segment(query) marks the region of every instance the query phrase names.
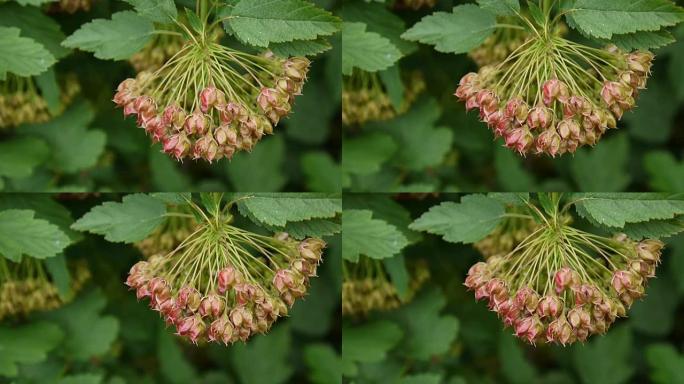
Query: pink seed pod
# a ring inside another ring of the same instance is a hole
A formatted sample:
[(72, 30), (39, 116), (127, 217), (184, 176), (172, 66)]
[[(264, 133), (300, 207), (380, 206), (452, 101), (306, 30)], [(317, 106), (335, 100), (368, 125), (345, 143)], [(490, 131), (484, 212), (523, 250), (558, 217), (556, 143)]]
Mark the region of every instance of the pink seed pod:
[(574, 333), (572, 328), (570, 324), (567, 320), (565, 316), (560, 316), (549, 324), (546, 335), (548, 342), (556, 342), (565, 345), (574, 342)]
[(505, 139), (506, 146), (513, 149), (522, 154), (527, 153), (533, 143), (534, 137), (527, 126), (522, 126), (522, 127), (513, 129), (507, 133), (509, 135), (504, 137)]
[(527, 124), (530, 129), (534, 129), (538, 128), (545, 129), (551, 125), (553, 121), (553, 113), (550, 109), (546, 107), (539, 106), (532, 109), (529, 114), (527, 120)]
[(522, 288), (515, 294), (514, 299), (516, 306), (527, 310), (528, 313), (533, 314), (536, 310), (540, 299), (538, 294), (535, 290), (527, 286)]
[(194, 315), (180, 320), (180, 324), (177, 330), (179, 335), (182, 336), (187, 337), (192, 343), (196, 344), (199, 339), (204, 333), (206, 329), (206, 325), (202, 319), (199, 315)]
[(580, 136), (580, 131), (581, 129), (579, 125), (574, 119), (569, 119), (567, 118), (558, 123), (557, 129), (558, 133), (562, 139), (566, 140), (568, 139), (579, 140)]
[(636, 248), (638, 257), (643, 260), (649, 263), (657, 264), (660, 262), (661, 252), (662, 248), (664, 247), (664, 243), (658, 240), (651, 239), (647, 239), (642, 241), (638, 243)]
[(199, 312), (202, 317), (210, 316), (217, 317), (224, 311), (225, 307), (225, 303), (223, 299), (215, 293), (211, 293), (201, 301), (199, 308)]
[(630, 271), (625, 270), (621, 270), (615, 272), (612, 277), (611, 284), (614, 289), (618, 294), (622, 294), (631, 291), (635, 290), (635, 288), (641, 284), (641, 278), (637, 275)]
[(218, 288), (219, 292), (223, 294), (228, 290), (232, 288), (239, 280), (239, 273), (231, 266), (227, 266), (218, 272), (217, 277)]
[(563, 103), (567, 102), (569, 93), (567, 86), (563, 83), (557, 79), (552, 79), (545, 82), (542, 87), (543, 101), (546, 106), (551, 106), (556, 99), (557, 99)]
[(591, 322), (591, 316), (587, 309), (582, 306), (578, 307), (575, 307), (568, 311), (567, 317), (568, 321), (572, 327), (576, 330), (581, 329), (589, 329)]
[(560, 299), (556, 296), (545, 296), (540, 300), (537, 308), (537, 312), (540, 318), (550, 318), (554, 319), (558, 317), (561, 313), (563, 308), (563, 304)]
[(567, 267), (564, 267), (558, 270), (554, 276), (554, 280), (556, 292), (559, 294), (565, 290), (565, 289), (570, 288), (579, 284), (579, 276), (576, 272), (571, 269)]
[(208, 125), (207, 120), (204, 114), (199, 110), (195, 110), (191, 115), (186, 118), (184, 126), (185, 130), (188, 135), (198, 134), (199, 135), (203, 135), (207, 131)]
[(291, 289), (295, 284), (295, 278), (294, 274), (291, 270), (285, 269), (279, 269), (275, 274), (273, 279), (273, 283), (276, 288), (278, 292), (283, 293)]
[(185, 111), (177, 104), (173, 104), (166, 107), (163, 113), (162, 119), (163, 119), (165, 125), (172, 127), (177, 131), (182, 129), (186, 119), (187, 115)]
[(470, 72), (462, 77), (460, 80), (459, 85), (473, 85), (475, 84), (477, 80), (479, 75), (478, 74), (474, 72)]
[(201, 91), (199, 95), (200, 103), (200, 108), (203, 113), (207, 113), (211, 108), (215, 106), (219, 99), (219, 93), (222, 92), (218, 90), (213, 86), (208, 86)]
[(254, 285), (247, 283), (238, 283), (233, 288), (235, 292), (236, 296), (237, 303), (240, 305), (245, 305), (254, 299), (256, 295), (256, 288)]

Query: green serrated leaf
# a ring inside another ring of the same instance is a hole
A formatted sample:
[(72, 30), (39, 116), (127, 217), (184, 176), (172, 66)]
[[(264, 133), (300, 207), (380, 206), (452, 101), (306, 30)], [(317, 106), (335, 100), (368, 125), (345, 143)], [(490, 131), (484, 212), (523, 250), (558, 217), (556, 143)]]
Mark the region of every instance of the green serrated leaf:
[(446, 305), (446, 298), (438, 289), (430, 289), (423, 292), (410, 302), (390, 316), (401, 324), (405, 334), (401, 349), (403, 354), (410, 358), (426, 361), (436, 356), (446, 353), (458, 334), (459, 326), (458, 320), (452, 316), (439, 314)]
[(342, 356), (343, 360), (344, 374), (348, 376), (355, 376), (357, 372), (356, 363), (366, 363), (379, 362), (385, 359), (389, 350), (396, 346), (402, 338), (402, 329), (397, 325), (388, 321), (376, 321), (374, 322), (368, 322), (360, 326), (344, 328), (342, 334)]
[(16, 377), (19, 371), (17, 364), (33, 364), (38, 363), (46, 359), (49, 352), (59, 345), (64, 336), (63, 333), (57, 325), (46, 322), (33, 322), (26, 325), (11, 328), (5, 327), (0, 327), (0, 376)]
[(388, 134), (377, 132), (346, 140), (345, 139), (342, 150), (342, 165), (344, 172), (365, 175), (374, 173), (380, 170), (382, 164), (389, 160), (398, 148), (394, 140)]
[(651, 369), (650, 377), (653, 384), (684, 384), (684, 356), (678, 353), (672, 345), (663, 343), (649, 345), (645, 352), (646, 359)]
[(575, 198), (576, 211), (581, 216), (592, 220), (600, 225), (616, 228), (622, 228), (628, 223), (636, 223), (654, 220), (672, 219), (677, 215), (684, 214), (684, 200), (669, 200), (657, 194), (577, 194)]
[(22, 77), (39, 75), (53, 65), (56, 61), (55, 57), (42, 45), (31, 38), (20, 36), (20, 29), (13, 27), (0, 27), (0, 80), (4, 80), (8, 72)]
[(0, 212), (0, 254), (12, 261), (17, 262), (21, 260), (22, 254), (36, 258), (43, 259), (55, 256), (70, 244), (70, 238), (55, 225), (45, 220), (35, 218), (35, 212), (31, 210), (22, 210), (12, 209)]
[(106, 305), (106, 298), (99, 289), (93, 289), (81, 296), (75, 301), (57, 310), (45, 313), (42, 317), (57, 323), (65, 330), (66, 334), (64, 345), (64, 354), (73, 359), (85, 362), (92, 358), (104, 355), (111, 347), (119, 332), (119, 321), (114, 317), (100, 314)]
[(100, 384), (104, 378), (102, 374), (88, 373), (79, 374), (66, 376), (59, 379), (55, 384)]
[(418, 41), (425, 44), (435, 45), (435, 50), (446, 53), (465, 53), (482, 44), (494, 31), (496, 24), (496, 16), (492, 13), (473, 4), (467, 4), (454, 7), (452, 13), (437, 12), (425, 17), (402, 35), (404, 39), (411, 41)]
[(364, 23), (367, 27), (367, 31), (376, 33), (386, 38), (405, 55), (412, 53), (417, 49), (417, 44), (402, 39), (401, 34), (406, 30), (406, 26), (402, 18), (390, 11), (385, 4), (374, 2), (347, 2), (339, 14), (345, 22), (355, 22)]
[(182, 350), (174, 336), (164, 327), (159, 327), (157, 346), (157, 353), (159, 357), (160, 371), (166, 382), (173, 384), (182, 384), (186, 383), (197, 382), (198, 376), (196, 369), (185, 357)]
[(332, 45), (322, 37), (315, 40), (300, 40), (289, 42), (269, 44), (269, 49), (276, 55), (281, 57), (304, 56), (315, 56), (332, 49)]
[(304, 360), (309, 368), (309, 380), (314, 384), (342, 384), (342, 358), (331, 346), (324, 344), (308, 344), (304, 350)]
[(177, 17), (177, 11), (176, 6), (173, 0), (123, 0), (125, 1), (133, 6), (138, 14), (154, 22), (161, 23), (172, 23)]
[(231, 347), (231, 359), (236, 372), (242, 383), (266, 384), (277, 384), (286, 383), (293, 373), (293, 367), (287, 360), (290, 354), (292, 339), (289, 327), (281, 325), (273, 330), (267, 335), (261, 335), (256, 337), (247, 344), (236, 344)]
[(447, 241), (457, 243), (471, 243), (481, 240), (494, 230), (505, 214), (505, 206), (497, 200), (481, 195), (468, 195), (461, 198), (461, 203), (447, 202), (433, 207), (410, 225), (411, 229), (440, 235)]
[(418, 374), (402, 377), (398, 382), (398, 384), (440, 384), (444, 378), (441, 374), (431, 373), (424, 373), (422, 374)]
[(411, 214), (405, 207), (393, 200), (391, 196), (382, 194), (348, 194), (344, 196), (344, 207), (348, 209), (367, 210), (372, 210), (374, 218), (385, 221), (401, 230), (410, 243), (415, 243), (422, 239), (422, 234), (411, 230), (408, 228), (412, 221)]
[(614, 192), (624, 190), (630, 183), (631, 177), (627, 170), (627, 164), (629, 157), (629, 142), (624, 134), (603, 140), (601, 145), (590, 149), (586, 148), (580, 149), (576, 154), (571, 164), (572, 175), (579, 186), (581, 191), (592, 192)]
[(655, 31), (653, 32), (643, 31), (630, 34), (614, 35), (610, 42), (612, 42), (621, 49), (625, 51), (640, 50), (652, 50), (666, 46), (675, 42), (676, 41), (673, 35), (667, 31)]
[(230, 162), (225, 161), (225, 168), (229, 179), (237, 191), (257, 191), (266, 192), (277, 191), (284, 187), (287, 181), (282, 168), (285, 158), (285, 143), (281, 135), (277, 136), (273, 136), (263, 140), (251, 153), (238, 153)]
[(577, 0), (569, 14), (575, 25), (584, 33), (595, 38), (611, 39), (614, 35), (634, 33), (640, 31), (657, 31), (664, 27), (674, 26), (684, 20), (684, 9), (677, 6), (670, 0), (643, 0), (639, 1), (627, 0)]
[(0, 4), (0, 26), (7, 27), (15, 27), (21, 30), (23, 36), (30, 38), (41, 44), (57, 59), (65, 57), (70, 51), (59, 44), (67, 37), (62, 33), (60, 25), (53, 19), (42, 12), (40, 8), (34, 7), (27, 7), (12, 3)]
[(337, 32), (340, 21), (336, 16), (310, 2), (303, 0), (240, 0), (233, 9), (228, 23), (237, 37), (246, 43), (260, 47), (266, 47), (272, 43), (279, 43), (297, 40), (314, 40), (320, 36), (328, 36)]
[(400, 59), (402, 54), (396, 46), (388, 39), (374, 32), (366, 31), (366, 24), (357, 22), (353, 23), (347, 22), (342, 23), (342, 73), (350, 76), (355, 68), (368, 72), (377, 72), (388, 68)]
[(303, 193), (305, 194), (279, 193), (269, 194), (264, 192), (259, 194), (244, 194), (237, 204), (241, 213), (253, 219), (258, 223), (281, 227), (290, 222), (297, 222), (317, 218), (333, 218), (342, 211), (342, 202), (339, 195), (329, 194)]
[(57, 289), (60, 297), (63, 301), (67, 301), (71, 299), (73, 293), (71, 289), (71, 278), (69, 270), (67, 266), (66, 259), (63, 254), (59, 254), (59, 255), (45, 260), (44, 265), (47, 271), (50, 275), (53, 283)]
[(73, 243), (83, 238), (81, 234), (70, 229), (70, 227), (74, 220), (69, 210), (54, 200), (52, 195), (46, 194), (0, 194), (0, 210), (13, 209), (30, 210), (34, 211), (36, 219), (44, 219), (57, 226), (70, 238)]
[(72, 225), (72, 229), (104, 235), (106, 240), (113, 242), (120, 242), (131, 243), (142, 240), (148, 236), (165, 219), (166, 205), (161, 201), (153, 197), (142, 194), (126, 195), (121, 202), (106, 202), (92, 209)]
[(282, 229), (295, 239), (302, 239), (306, 237), (315, 237), (320, 238), (334, 235), (341, 232), (341, 226), (338, 222), (326, 219), (314, 219), (310, 220), (297, 222), (290, 222)]
[(124, 11), (113, 14), (111, 19), (96, 19), (83, 25), (62, 43), (63, 47), (76, 48), (91, 52), (99, 59), (123, 60), (128, 58), (145, 46), (151, 38), (154, 31), (154, 26), (152, 22), (132, 11)]
[(632, 350), (632, 334), (629, 328), (625, 326), (612, 327), (614, 328), (603, 337), (593, 338), (591, 342), (585, 345), (578, 345), (573, 348), (573, 361), (577, 371), (584, 384), (592, 384), (596, 383), (609, 384), (620, 384), (627, 383), (635, 372), (635, 367), (629, 360)]
[(314, 151), (303, 154), (300, 160), (303, 172), (306, 177), (308, 190), (315, 192), (338, 192), (342, 190), (341, 181), (342, 173), (340, 164), (337, 164), (328, 153), (321, 151)]
[(684, 191), (684, 163), (677, 161), (671, 153), (664, 151), (655, 151), (647, 153), (644, 157), (644, 167), (650, 176), (650, 181), (649, 183), (653, 190), (666, 192), (669, 191)]
[(394, 226), (382, 220), (372, 218), (372, 211), (366, 210), (343, 210), (342, 217), (343, 258), (349, 261), (357, 262), (361, 254), (374, 259), (382, 259), (392, 257), (401, 251), (404, 247), (408, 245), (408, 241), (401, 231)]
[(499, 16), (510, 16), (514, 15), (520, 11), (520, 5), (519, 0), (476, 0), (482, 9), (485, 9)]
[(33, 172), (34, 168), (46, 161), (50, 154), (49, 146), (42, 140), (36, 138), (26, 137), (14, 138), (0, 142), (0, 176), (6, 176), (12, 178), (22, 178), (30, 176)]
[(453, 133), (451, 129), (434, 127), (441, 114), (441, 110), (437, 102), (433, 99), (424, 98), (413, 106), (407, 113), (389, 121), (371, 125), (375, 127), (384, 127), (386, 132), (394, 136), (400, 149), (396, 154), (394, 164), (404, 169), (419, 171), (425, 168), (439, 165), (452, 147)]
[(105, 133), (101, 130), (86, 128), (94, 118), (94, 112), (91, 106), (85, 102), (81, 101), (71, 106), (64, 114), (45, 123), (22, 126), (18, 130), (23, 133), (34, 135), (43, 138), (52, 148), (52, 158), (49, 163), (50, 167), (56, 170), (68, 173), (73, 173), (88, 168), (93, 167), (104, 150), (106, 139)]
[(629, 223), (625, 225), (622, 231), (634, 240), (640, 240), (646, 238), (665, 238), (673, 236), (684, 231), (684, 217), (678, 217), (670, 220), (654, 220), (638, 223)]

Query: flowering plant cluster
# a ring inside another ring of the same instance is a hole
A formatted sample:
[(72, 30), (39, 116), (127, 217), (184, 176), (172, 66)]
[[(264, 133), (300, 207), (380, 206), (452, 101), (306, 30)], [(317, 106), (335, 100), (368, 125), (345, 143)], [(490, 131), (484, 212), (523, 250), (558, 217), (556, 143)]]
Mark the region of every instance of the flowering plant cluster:
[(315, 277), (326, 244), (323, 240), (309, 237), (299, 242), (283, 232), (268, 236), (258, 234), (231, 225), (232, 217), (226, 210), (210, 213), (189, 202), (199, 215), (204, 219), (181, 244), (166, 254), (158, 254), (136, 264), (131, 268), (126, 284), (136, 291), (138, 299), (149, 298), (151, 308), (159, 312), (167, 324), (175, 327), (177, 334), (195, 343), (204, 342), (216, 342), (228, 345), (240, 340), (245, 341), (253, 335), (267, 332), (278, 318), (287, 315), (288, 309), (307, 292), (310, 278)]
[(489, 308), (497, 313), (506, 326), (513, 327), (516, 335), (532, 344), (541, 343), (556, 343), (564, 345), (585, 340), (592, 334), (603, 334), (618, 317), (624, 317), (633, 303), (644, 296), (648, 279), (654, 277), (664, 243), (655, 239), (636, 241), (630, 239), (624, 234), (607, 237), (586, 232), (572, 226), (570, 216), (557, 210), (551, 214), (545, 214), (531, 206), (540, 219), (532, 231), (509, 252), (489, 257), (486, 262), (480, 262), (472, 266), (465, 281), (465, 286), (474, 292), (476, 300), (487, 300)]
[[(65, 299), (60, 295), (57, 287), (46, 271), (44, 261), (29, 257), (24, 257), (20, 262), (16, 263), (7, 260), (0, 256), (0, 321), (7, 317), (25, 316), (36, 311), (46, 311), (60, 307), (65, 303)], [(90, 278), (90, 271), (85, 263), (81, 262), (71, 264), (71, 277), (70, 287), (72, 292), (78, 292)]]
[[(55, 115), (49, 109), (46, 101), (34, 78), (30, 77), (21, 77), (9, 74), (6, 80), (0, 82), (0, 131), (23, 124), (30, 123), (42, 123), (50, 120)], [(60, 85), (60, 99), (61, 105), (59, 113), (61, 113), (66, 106), (70, 104), (80, 91), (80, 86), (75, 76), (65, 76)]]
[(407, 269), (410, 274), (407, 293), (401, 296), (381, 261), (364, 257), (357, 263), (344, 262), (344, 279), (342, 287), (342, 312), (344, 316), (363, 317), (374, 311), (386, 311), (397, 308), (410, 301), (420, 289), (430, 279), (430, 273), (425, 263), (419, 262), (414, 263)]
[(425, 89), (425, 82), (420, 72), (413, 72), (407, 76), (403, 97), (400, 107), (395, 106), (392, 101), (380, 76), (376, 73), (370, 73), (362, 71), (355, 71), (352, 75), (343, 79), (342, 104), (342, 121), (344, 125), (363, 124), (370, 121), (377, 121), (388, 120), (406, 112)]
[(603, 49), (586, 47), (558, 37), (539, 37), (535, 35), (499, 65), (483, 67), (478, 73), (470, 73), (463, 77), (455, 95), (466, 104), (467, 110), (478, 109), (483, 122), (487, 123), (497, 137), (503, 137), (507, 146), (522, 154), (533, 153), (555, 156), (566, 153), (574, 153), (581, 145), (595, 145), (607, 130), (617, 128), (617, 122), (625, 113), (633, 108), (640, 90), (645, 89), (654, 56), (649, 52), (624, 53), (614, 46)]
[(134, 78), (124, 80), (119, 86), (113, 100), (124, 112), (124, 116), (136, 115), (138, 127), (144, 128), (154, 142), (161, 142), (164, 152), (179, 160), (188, 157), (212, 161), (232, 157), (235, 152), (242, 150), (250, 151), (264, 135), (273, 133), (273, 126), (290, 113), (295, 96), (301, 94), (310, 63), (305, 57), (280, 58), (268, 52), (258, 56), (226, 47), (216, 42), (213, 26), (205, 26), (200, 33), (193, 33), (182, 23), (177, 24), (190, 36), (184, 43), (182, 49), (164, 63), (162, 67), (153, 72), (142, 71)]

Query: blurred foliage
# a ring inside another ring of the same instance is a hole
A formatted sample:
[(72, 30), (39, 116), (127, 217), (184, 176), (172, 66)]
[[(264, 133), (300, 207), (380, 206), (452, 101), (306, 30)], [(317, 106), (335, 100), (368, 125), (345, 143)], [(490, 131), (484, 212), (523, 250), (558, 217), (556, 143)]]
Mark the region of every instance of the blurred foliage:
[[(656, 276), (648, 287), (646, 299), (636, 303), (625, 318), (618, 321), (605, 336), (594, 336), (586, 343), (563, 347), (544, 345), (533, 347), (512, 336), (510, 329), (505, 329), (496, 315), (488, 310), (486, 303), (478, 303), (463, 285), (468, 269), (483, 258), (472, 245), (448, 243), (437, 236), (410, 231), (408, 224), (444, 201), (459, 202), (459, 194), (446, 194), (439, 196), (413, 195), (357, 195), (345, 196), (345, 207), (370, 210), (376, 220), (404, 233), (411, 242), (384, 262), (400, 258), (410, 261), (424, 260), (430, 268), (431, 281), (411, 302), (389, 312), (374, 312), (367, 317), (343, 318), (343, 340), (344, 382), (362, 384), (393, 383), (448, 384), (500, 383), (519, 384), (552, 384), (641, 383), (672, 384), (684, 382), (684, 236), (680, 235), (666, 239), (666, 250)], [(372, 252), (378, 246), (369, 246), (361, 252)], [(392, 275), (395, 284), (404, 282)], [(589, 224), (578, 218), (580, 226)], [(375, 254), (374, 258), (385, 256)]]
[[(368, 30), (380, 35), (400, 49), (404, 56), (395, 63), (390, 60), (383, 62), (389, 68), (379, 72), (389, 98), (395, 97), (399, 85), (399, 101), (402, 90), (410, 87), (411, 82), (397, 83), (395, 73), (421, 72), (428, 88), (406, 112), (388, 120), (344, 126), (344, 159), (345, 189), (360, 192), (508, 191), (546, 190), (551, 191), (678, 191), (683, 189), (684, 130), (681, 123), (684, 112), (684, 26), (675, 30), (677, 42), (655, 52), (657, 57), (649, 87), (639, 98), (638, 107), (627, 115), (615, 130), (593, 149), (583, 149), (573, 156), (567, 155), (556, 159), (532, 156), (523, 159), (504, 147), (501, 139), (494, 141), (491, 133), (474, 112), (466, 114), (464, 106), (452, 95), (462, 76), (478, 68), (467, 55), (446, 54), (435, 51), (433, 47), (401, 40), (399, 36), (425, 16), (437, 12), (449, 12), (456, 5), (475, 2), (462, 0), (440, 0), (434, 8), (426, 7), (415, 10), (402, 6), (401, 2), (370, 3), (359, 0), (347, 0), (342, 14), (346, 22), (367, 23)], [(572, 38), (583, 39), (575, 33)]]
[[(43, 76), (49, 79), (37, 82), (45, 95), (49, 87), (41, 84), (54, 85), (51, 89), (55, 95), (55, 77), (76, 73), (82, 94), (62, 114), (45, 123), (20, 126), (0, 133), (0, 191), (119, 191), (142, 190), (184, 191), (193, 190), (288, 191), (314, 191), (331, 192), (340, 190), (339, 149), (341, 145), (339, 134), (340, 56), (340, 36), (332, 37), (333, 49), (311, 58), (313, 64), (302, 96), (298, 97), (292, 114), (275, 129), (275, 134), (264, 139), (251, 154), (241, 153), (231, 161), (220, 161), (213, 164), (191, 161), (180, 163), (161, 153), (161, 144), (152, 145), (143, 130), (136, 127), (135, 118), (124, 119), (121, 112), (111, 100), (118, 84), (136, 73), (128, 62), (97, 60), (91, 53), (61, 48), (59, 43), (85, 23), (96, 18), (110, 18), (113, 13), (132, 8), (125, 1), (97, 0), (88, 12), (80, 11), (74, 14), (50, 12), (27, 5), (27, 18), (0, 17), (0, 26), (17, 26), (25, 34), (51, 43), (50, 48), (59, 51), (59, 61)], [(9, 15), (16, 3), (0, 3), (0, 14)], [(335, 0), (317, 0), (316, 4), (331, 10), (337, 6)], [(194, 7), (194, 2), (178, 0), (178, 7)], [(234, 38), (225, 37), (224, 44), (236, 45)]]
[[(86, 384), (161, 383), (183, 384), (196, 383), (241, 383), (248, 384), (311, 383), (318, 384), (339, 383), (341, 372), (339, 306), (341, 277), (339, 268), (341, 257), (339, 236), (326, 236), (329, 245), (317, 278), (313, 280), (308, 296), (296, 304), (288, 317), (277, 322), (269, 334), (256, 337), (245, 343), (237, 343), (229, 347), (218, 345), (195, 346), (174, 336), (155, 312), (149, 309), (146, 302), (136, 300), (135, 295), (124, 284), (129, 268), (142, 257), (135, 246), (109, 242), (99, 235), (81, 235), (67, 229), (75, 220), (102, 202), (120, 200), (120, 195), (106, 194), (98, 197), (73, 195), (31, 195), (5, 194), (0, 199), (0, 213), (9, 206), (33, 212), (38, 219), (70, 234), (71, 244), (62, 252), (67, 261), (85, 260), (93, 275), (92, 279), (68, 304), (49, 312), (36, 312), (25, 318), (5, 318), (0, 324), (0, 383), (82, 383)], [(237, 224), (259, 230), (253, 223), (236, 215)], [(54, 282), (59, 279), (51, 274)]]

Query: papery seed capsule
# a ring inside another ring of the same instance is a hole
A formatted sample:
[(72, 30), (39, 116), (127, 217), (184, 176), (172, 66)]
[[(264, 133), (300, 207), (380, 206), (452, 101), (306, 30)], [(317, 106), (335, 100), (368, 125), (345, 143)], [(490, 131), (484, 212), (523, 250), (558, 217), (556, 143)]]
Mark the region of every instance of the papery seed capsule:
[(563, 304), (558, 297), (554, 296), (544, 296), (539, 302), (537, 309), (537, 313), (540, 318), (544, 318), (548, 317), (553, 318), (557, 318), (561, 312), (563, 307)]
[(215, 294), (210, 294), (201, 301), (199, 308), (199, 312), (202, 317), (210, 316), (217, 317), (222, 313), (225, 308), (225, 303), (223, 299)]
[(218, 289), (220, 293), (224, 293), (228, 290), (232, 288), (240, 279), (239, 274), (233, 266), (228, 266), (219, 271), (217, 277)]
[(579, 276), (576, 272), (566, 266), (557, 271), (554, 277), (555, 288), (557, 293), (559, 294), (565, 290), (565, 289), (570, 288), (579, 284)]

